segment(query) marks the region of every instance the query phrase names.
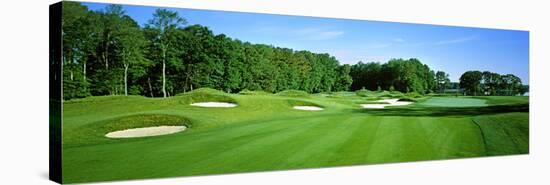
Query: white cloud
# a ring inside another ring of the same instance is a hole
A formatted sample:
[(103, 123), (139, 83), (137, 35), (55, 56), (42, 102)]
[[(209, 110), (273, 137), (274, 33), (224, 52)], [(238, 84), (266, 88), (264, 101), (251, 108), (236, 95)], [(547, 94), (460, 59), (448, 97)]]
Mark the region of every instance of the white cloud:
[(456, 38), (455, 39), (443, 40), (435, 42), (434, 45), (444, 45), (453, 44), (462, 43), (474, 40), (478, 38), (477, 35), (472, 35), (472, 36)]
[(344, 32), (342, 31), (324, 31), (310, 36), (309, 39), (314, 40), (326, 40), (335, 38), (340, 36), (344, 34)]
[(344, 31), (336, 30), (330, 30), (319, 28), (304, 28), (302, 29), (295, 30), (291, 33), (293, 33), (298, 37), (300, 37), (306, 40), (328, 40), (336, 38), (341, 36), (345, 33)]

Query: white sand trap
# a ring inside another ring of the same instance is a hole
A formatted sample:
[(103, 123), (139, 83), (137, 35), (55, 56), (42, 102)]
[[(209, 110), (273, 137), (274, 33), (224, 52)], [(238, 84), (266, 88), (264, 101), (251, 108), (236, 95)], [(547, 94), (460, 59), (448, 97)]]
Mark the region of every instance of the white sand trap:
[(111, 138), (126, 138), (143, 137), (154, 136), (171, 134), (183, 131), (186, 129), (186, 126), (158, 126), (154, 127), (149, 127), (139, 128), (129, 129), (118, 131), (111, 132), (105, 135), (106, 137)]
[(315, 106), (295, 106), (292, 108), (299, 110), (315, 111), (319, 111), (324, 110), (323, 108)]
[(200, 103), (195, 103), (191, 104), (191, 106), (206, 107), (224, 107), (222, 108), (236, 107), (237, 105), (238, 104), (223, 102), (198, 102)]
[(360, 105), (364, 108), (371, 109), (382, 109), (386, 107), (387, 106), (403, 106), (408, 105), (413, 103), (414, 102), (402, 101), (398, 101), (398, 99), (386, 99), (382, 100), (375, 101), (377, 102), (385, 102), (385, 104), (362, 104)]
[(360, 105), (364, 108), (371, 109), (381, 109), (385, 108), (385, 106), (389, 105), (387, 104), (362, 104)]

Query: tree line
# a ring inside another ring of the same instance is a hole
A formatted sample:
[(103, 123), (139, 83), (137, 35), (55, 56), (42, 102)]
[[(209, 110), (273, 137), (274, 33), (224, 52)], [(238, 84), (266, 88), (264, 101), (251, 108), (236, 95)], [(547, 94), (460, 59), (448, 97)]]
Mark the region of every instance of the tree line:
[[(231, 38), (223, 34), (216, 35), (207, 27), (199, 25), (187, 25), (187, 21), (176, 12), (165, 9), (157, 9), (150, 20), (142, 27), (128, 15), (120, 5), (109, 5), (104, 10), (92, 11), (77, 2), (64, 2), (62, 23), (63, 49), (63, 98), (67, 99), (106, 95), (139, 95), (151, 97), (166, 97), (190, 91), (197, 88), (208, 87), (232, 93), (247, 89), (274, 92), (292, 89), (305, 91), (311, 93), (365, 89), (372, 90), (383, 90), (421, 93), (442, 92), (456, 84), (450, 82), (448, 74), (442, 71), (435, 72), (417, 59), (392, 59), (386, 63), (371, 62), (367, 63), (360, 62), (354, 65), (340, 64), (336, 58), (326, 53), (315, 53), (308, 51), (300, 51), (263, 44), (254, 44)], [(460, 86), (468, 95), (514, 95), (522, 91), (520, 79), (512, 75), (500, 75), (488, 72), (468, 71), (460, 78)]]
[(496, 73), (488, 71), (480, 72), (482, 71), (467, 71), (461, 75), (460, 79), (459, 86), (464, 89), (464, 94), (469, 95), (504, 95), (508, 96), (517, 95), (521, 95), (528, 92), (528, 86), (523, 85), (521, 79), (513, 74), (507, 74), (503, 75)]
[[(376, 62), (365, 63), (361, 62), (351, 66), (351, 72), (352, 80), (351, 89), (356, 90), (364, 88), (370, 90), (385, 90), (407, 92), (416, 92), (422, 94), (433, 92), (438, 88), (438, 81), (448, 82), (448, 75), (440, 78), (447, 78), (445, 79), (436, 79), (436, 73), (425, 64), (423, 64), (417, 59), (412, 58), (407, 60), (401, 59), (392, 59), (383, 64)], [(440, 73), (446, 74), (441, 71)]]
[(422, 94), (431, 93), (444, 93), (449, 89), (453, 89), (457, 93), (464, 95), (491, 95), (510, 96), (521, 95), (529, 91), (528, 86), (523, 84), (520, 78), (512, 74), (507, 74), (503, 75), (488, 71), (467, 71), (461, 75), (458, 83), (450, 81), (449, 76), (446, 72), (442, 71), (435, 72), (426, 65), (421, 63), (418, 59), (407, 59), (409, 60), (399, 59), (392, 59), (388, 62), (383, 64), (376, 62), (365, 63), (361, 62), (351, 66), (350, 74), (352, 78), (351, 90), (357, 90), (361, 89), (376, 90), (395, 90), (403, 92), (414, 92)]
[(291, 89), (302, 90), (310, 93), (348, 90), (351, 83), (350, 71), (351, 65), (340, 65), (336, 58), (326, 53), (320, 54), (307, 51), (300, 51), (261, 44), (253, 44), (230, 38), (223, 34), (215, 35), (209, 28), (199, 25), (187, 25), (187, 21), (176, 12), (165, 9), (157, 9), (144, 28), (126, 14), (120, 5), (111, 5), (100, 11), (91, 11), (77, 2), (63, 2), (62, 32), (63, 36), (63, 85), (64, 99), (103, 95), (141, 95), (153, 97), (165, 97), (203, 87), (208, 87), (230, 92), (238, 92), (245, 89), (275, 92)]

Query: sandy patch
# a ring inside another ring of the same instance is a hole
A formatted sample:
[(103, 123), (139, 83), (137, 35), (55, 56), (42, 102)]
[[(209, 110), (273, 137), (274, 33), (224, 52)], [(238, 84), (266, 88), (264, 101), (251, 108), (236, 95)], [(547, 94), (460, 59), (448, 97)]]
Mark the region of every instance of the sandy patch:
[(154, 136), (171, 134), (183, 131), (187, 128), (184, 126), (157, 126), (155, 127), (149, 127), (139, 128), (129, 129), (111, 132), (105, 135), (106, 137), (111, 138), (126, 138), (143, 137)]
[(398, 101), (398, 99), (386, 99), (382, 100), (378, 100), (374, 102), (385, 102), (385, 104), (361, 104), (361, 107), (369, 109), (382, 109), (386, 107), (387, 106), (403, 106), (408, 105), (413, 103), (414, 102), (402, 101)]
[(295, 106), (292, 108), (299, 110), (315, 111), (319, 111), (324, 110), (323, 108), (315, 106)]
[(191, 106), (206, 107), (224, 107), (222, 108), (236, 107), (237, 105), (238, 104), (223, 102), (198, 102), (200, 103), (195, 103), (191, 104)]

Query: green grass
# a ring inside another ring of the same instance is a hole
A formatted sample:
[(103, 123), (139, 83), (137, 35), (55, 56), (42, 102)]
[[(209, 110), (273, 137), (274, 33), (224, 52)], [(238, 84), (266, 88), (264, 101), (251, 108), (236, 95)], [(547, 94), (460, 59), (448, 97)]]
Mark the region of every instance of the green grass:
[(419, 105), (427, 106), (440, 107), (470, 107), (485, 106), (487, 105), (486, 100), (477, 98), (465, 97), (433, 97), (425, 101), (421, 102)]
[(286, 91), (282, 91), (278, 93), (276, 94), (280, 96), (295, 97), (309, 97), (309, 94), (307, 92), (299, 90), (284, 90)]
[[(528, 99), (512, 97), (421, 97), (411, 106), (376, 110), (360, 109), (358, 104), (393, 93), (376, 93), (368, 98), (344, 92), (311, 95), (293, 91), (276, 94), (263, 93), (229, 94), (210, 89), (198, 89), (189, 93), (164, 99), (131, 96), (127, 97), (119, 96), (93, 97), (64, 103), (63, 147), (63, 177), (65, 183), (167, 177), (306, 168), (428, 160), (449, 159), (498, 155), (524, 154), (529, 152), (529, 137)], [(165, 124), (188, 125), (189, 129), (175, 134), (145, 138), (111, 139), (103, 137), (106, 132), (113, 130)], [(209, 108), (193, 107), (188, 104), (197, 101), (226, 101), (238, 103), (238, 108)], [(296, 105), (309, 105), (323, 107), (324, 111), (302, 111), (291, 109)]]

